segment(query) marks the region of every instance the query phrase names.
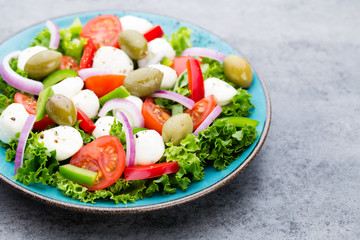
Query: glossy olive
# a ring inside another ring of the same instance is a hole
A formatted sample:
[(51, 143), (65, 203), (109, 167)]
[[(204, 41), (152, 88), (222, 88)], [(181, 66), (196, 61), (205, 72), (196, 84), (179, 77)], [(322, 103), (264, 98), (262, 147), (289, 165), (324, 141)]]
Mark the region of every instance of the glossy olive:
[(148, 47), (147, 42), (147, 41), (142, 34), (134, 30), (124, 30), (119, 36), (119, 44), (122, 50), (131, 58), (137, 60), (143, 59), (147, 54)]
[(50, 74), (55, 71), (60, 67), (62, 59), (62, 54), (56, 51), (52, 50), (46, 50), (38, 53), (31, 57), (26, 63), (24, 69), (24, 71), (28, 73), (29, 78), (37, 80), (41, 80), (43, 79)]
[(224, 59), (223, 64), (224, 72), (226, 77), (233, 83), (239, 87), (245, 88), (249, 88), (251, 85), (253, 76), (252, 73), (251, 68), (247, 61), (243, 58), (239, 56), (235, 55), (229, 55)]
[(154, 68), (148, 67), (146, 68), (140, 68), (130, 73), (125, 79), (123, 84), (125, 87), (130, 93), (132, 95), (139, 97), (144, 97), (149, 95), (158, 90), (161, 84), (163, 76), (163, 73), (159, 70)]
[(162, 132), (162, 136), (165, 143), (168, 142), (173, 142), (175, 146), (176, 145), (179, 145), (180, 141), (186, 137), (186, 135), (192, 133), (193, 129), (193, 123), (192, 119), (189, 114), (185, 113), (181, 113), (183, 114), (178, 114), (173, 116), (166, 121), (163, 126)]
[(46, 105), (46, 112), (51, 119), (52, 120), (59, 125), (62, 125), (71, 126), (75, 125), (77, 118), (77, 112), (72, 100), (71, 100), (63, 95), (59, 94), (56, 94), (49, 98), (48, 99)]

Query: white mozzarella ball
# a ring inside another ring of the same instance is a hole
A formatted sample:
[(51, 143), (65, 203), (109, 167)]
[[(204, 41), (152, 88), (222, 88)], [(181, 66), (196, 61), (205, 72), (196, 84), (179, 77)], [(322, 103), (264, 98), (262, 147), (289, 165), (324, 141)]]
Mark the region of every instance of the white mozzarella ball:
[(56, 84), (51, 87), (55, 94), (60, 94), (65, 96), (71, 99), (72, 98), (81, 91), (84, 85), (84, 81), (79, 77), (69, 77)]
[(237, 93), (236, 89), (224, 81), (217, 78), (210, 78), (205, 80), (204, 85), (205, 93), (205, 97), (209, 96), (210, 95), (214, 95), (219, 105), (222, 106), (229, 104), (232, 100), (233, 96)]
[(41, 46), (33, 46), (35, 47), (31, 47), (27, 48), (20, 53), (18, 59), (17, 67), (21, 70), (24, 71), (25, 66), (27, 62), (31, 57), (40, 52), (45, 50), (49, 50), (45, 47)]
[(176, 54), (174, 50), (168, 41), (162, 38), (156, 38), (148, 43), (148, 53), (146, 57), (140, 60), (138, 60), (138, 64), (140, 68), (150, 66), (148, 65), (156, 64), (160, 63), (163, 58), (166, 57), (172, 60), (174, 59)]
[(69, 158), (73, 155), (83, 146), (83, 140), (80, 133), (74, 128), (69, 126), (57, 126), (59, 127), (52, 128), (44, 131), (40, 136), (38, 140), (39, 142), (43, 142), (45, 146), (49, 152), (56, 150), (56, 160), (61, 161)]
[(147, 165), (154, 164), (161, 159), (165, 151), (165, 145), (161, 136), (157, 131), (153, 130), (146, 130), (138, 132), (134, 135), (135, 139), (135, 165)]
[(111, 127), (114, 122), (115, 118), (111, 116), (103, 116), (105, 117), (100, 117), (95, 123), (95, 125), (96, 127), (92, 133), (92, 135), (96, 138), (110, 134), (110, 131)]
[(9, 143), (11, 139), (15, 138), (15, 134), (22, 131), (22, 130), (29, 115), (29, 113), (27, 112), (22, 104), (14, 103), (10, 105), (2, 112), (2, 113), (0, 117), (0, 140), (5, 143)]
[(87, 89), (81, 91), (72, 98), (72, 100), (75, 106), (81, 110), (90, 118), (94, 118), (97, 114), (100, 107), (99, 100), (97, 96), (93, 91)]
[[(123, 112), (130, 124), (131, 128), (138, 128), (142, 126), (140, 124), (139, 126), (139, 121), (137, 121), (138, 116), (133, 113), (121, 108), (117, 109), (114, 109), (113, 111), (113, 115), (116, 116), (117, 114), (117, 112)], [(129, 96), (125, 98), (125, 99), (133, 103), (139, 111), (139, 114), (142, 114), (141, 113), (143, 102), (139, 97), (133, 96)]]
[(120, 18), (120, 20), (122, 27), (123, 31), (126, 30), (135, 30), (142, 34), (146, 33), (147, 32), (151, 29), (153, 28), (153, 24), (147, 20), (143, 18), (136, 17), (134, 16), (128, 15)]
[(149, 65), (149, 67), (155, 68), (159, 70), (164, 74), (163, 77), (160, 88), (163, 89), (169, 89), (173, 88), (175, 84), (177, 79), (177, 75), (175, 70), (167, 66), (160, 64), (152, 64), (154, 65)]
[(106, 46), (102, 46), (104, 47), (99, 48), (95, 54), (93, 61), (93, 68), (98, 68), (111, 70), (112, 74), (122, 74), (126, 75), (130, 73), (134, 68), (132, 60), (130, 58), (124, 51), (114, 47)]

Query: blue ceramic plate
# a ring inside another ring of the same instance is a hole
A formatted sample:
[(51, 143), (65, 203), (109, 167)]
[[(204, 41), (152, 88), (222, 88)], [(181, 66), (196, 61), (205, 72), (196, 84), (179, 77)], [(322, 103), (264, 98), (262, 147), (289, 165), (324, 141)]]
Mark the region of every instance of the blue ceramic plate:
[[(186, 191), (177, 190), (175, 194), (162, 196), (160, 194), (131, 203), (125, 204), (115, 204), (111, 201), (99, 200), (94, 204), (81, 202), (65, 196), (58, 190), (50, 186), (39, 184), (34, 184), (27, 186), (17, 182), (13, 179), (14, 164), (5, 161), (5, 149), (0, 148), (0, 179), (11, 186), (25, 194), (36, 199), (58, 206), (83, 211), (117, 213), (147, 211), (174, 206), (195, 199), (215, 190), (223, 185), (234, 177), (244, 169), (253, 159), (259, 151), (264, 142), (269, 128), (271, 115), (270, 106), (270, 101), (265, 84), (253, 68), (253, 82), (251, 87), (248, 91), (253, 96), (251, 101), (256, 107), (249, 117), (260, 122), (257, 127), (258, 134), (257, 140), (236, 160), (225, 170), (218, 171), (210, 167), (205, 169), (205, 177), (202, 181), (190, 184)], [(226, 54), (236, 54), (241, 55), (239, 52), (215, 35), (203, 29), (186, 22), (167, 17), (145, 13), (131, 12), (94, 12), (57, 18), (53, 20), (62, 28), (68, 27), (71, 24), (75, 17), (79, 17), (83, 24), (99, 14), (114, 14), (120, 17), (126, 15), (133, 15), (147, 19), (155, 25), (160, 25), (163, 29), (166, 35), (170, 35), (178, 30), (181, 25), (193, 29), (192, 40), (194, 46), (206, 47), (218, 50)], [(0, 45), (0, 59), (12, 51), (21, 50), (25, 49), (36, 35), (45, 27), (45, 22), (31, 27), (17, 34)]]

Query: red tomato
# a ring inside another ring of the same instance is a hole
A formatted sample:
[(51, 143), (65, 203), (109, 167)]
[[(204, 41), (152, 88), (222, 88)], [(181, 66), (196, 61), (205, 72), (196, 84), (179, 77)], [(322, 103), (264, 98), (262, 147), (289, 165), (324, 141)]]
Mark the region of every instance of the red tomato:
[(196, 130), (198, 127), (206, 118), (216, 106), (217, 103), (214, 95), (211, 95), (197, 102), (191, 110), (189, 109), (185, 110), (185, 113), (191, 114), (190, 115), (193, 121), (194, 130)]
[(82, 111), (78, 108), (77, 109), (77, 119), (82, 121), (79, 124), (79, 125), (84, 131), (88, 133), (92, 133), (93, 131), (96, 127), (95, 125), (89, 117)]
[(112, 15), (101, 15), (94, 18), (87, 22), (83, 28), (81, 33), (81, 37), (86, 38), (91, 38), (93, 41), (97, 49), (103, 46), (108, 46), (119, 47), (118, 42), (118, 35), (122, 32), (122, 28), (121, 23), (119, 17)]
[(124, 176), (125, 180), (129, 181), (132, 180), (138, 180), (143, 179), (152, 178), (172, 173), (179, 171), (179, 169), (178, 162), (164, 162), (166, 163), (161, 163), (144, 166), (137, 166), (129, 167), (125, 168), (124, 172)]
[(145, 33), (144, 34), (145, 39), (149, 42), (156, 38), (159, 38), (163, 36), (164, 34), (164, 33), (160, 26), (158, 25), (154, 27), (147, 32)]
[(202, 72), (200, 66), (199, 61), (193, 58), (189, 58), (186, 63), (188, 74), (188, 88), (191, 92), (190, 96), (188, 97), (196, 102), (199, 101), (204, 98), (205, 94), (204, 87), (204, 82)]
[(94, 56), (96, 51), (97, 51), (96, 47), (93, 42), (92, 39), (88, 39), (88, 40), (85, 46), (84, 47), (83, 54), (81, 58), (80, 63), (79, 69), (90, 68), (92, 67), (93, 61)]
[(61, 70), (62, 69), (70, 69), (76, 71), (78, 71), (79, 67), (75, 59), (69, 56), (62, 56), (62, 61), (59, 69)]
[(126, 76), (124, 75), (116, 75), (111, 74), (109, 75), (102, 75), (94, 76), (90, 77), (85, 80), (85, 85), (87, 89), (94, 91), (94, 92), (99, 98), (103, 96), (117, 88), (123, 85), (124, 80)]
[[(28, 96), (19, 92), (15, 94), (14, 99), (15, 103), (18, 103), (23, 105), (28, 113), (31, 114), (35, 115), (36, 113), (36, 106), (37, 102), (35, 98), (31, 97)], [(48, 126), (55, 125), (55, 122), (52, 121), (46, 113), (45, 116), (40, 120), (34, 123), (33, 129), (40, 131), (46, 129)]]
[(154, 99), (150, 97), (147, 97), (142, 107), (142, 114), (144, 118), (145, 122), (145, 128), (149, 129), (153, 129), (157, 131), (160, 134), (162, 134), (162, 128), (165, 122), (170, 118), (170, 114), (166, 111), (154, 103)]
[(75, 166), (97, 172), (97, 176), (94, 185), (91, 187), (86, 187), (91, 191), (100, 190), (105, 188), (109, 186), (115, 182), (122, 174), (124, 170), (125, 166), (125, 152), (118, 138), (114, 136), (107, 135), (98, 138), (92, 142), (84, 146), (71, 158), (70, 163)]

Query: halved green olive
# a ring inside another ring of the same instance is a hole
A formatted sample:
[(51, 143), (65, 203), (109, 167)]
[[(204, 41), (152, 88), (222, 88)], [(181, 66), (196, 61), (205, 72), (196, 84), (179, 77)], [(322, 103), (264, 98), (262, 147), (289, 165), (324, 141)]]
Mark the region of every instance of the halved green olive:
[(52, 50), (46, 50), (38, 53), (31, 57), (26, 63), (24, 69), (24, 71), (28, 73), (29, 78), (37, 80), (42, 80), (47, 76), (58, 69), (60, 67), (62, 59), (62, 54), (56, 51)]
[(193, 129), (193, 123), (192, 119), (189, 114), (185, 113), (181, 113), (171, 117), (164, 123), (162, 131), (162, 136), (165, 143), (169, 142), (173, 142), (175, 146), (176, 145), (179, 145), (180, 141), (186, 137), (186, 135), (192, 133)]
[(62, 125), (71, 126), (75, 125), (77, 118), (77, 112), (72, 100), (60, 94), (56, 94), (49, 98), (48, 99), (46, 105), (46, 112), (51, 119), (52, 120), (59, 125)]
[(149, 95), (158, 90), (161, 84), (163, 76), (163, 73), (159, 70), (154, 68), (148, 67), (146, 68), (140, 68), (130, 73), (125, 79), (123, 84), (126, 89), (131, 93), (129, 94), (139, 97), (144, 97)]
[(253, 76), (252, 73), (251, 68), (247, 61), (243, 58), (239, 56), (235, 55), (229, 55), (224, 59), (223, 64), (224, 72), (226, 77), (233, 83), (239, 87), (245, 88), (249, 88), (251, 85)]
[(147, 54), (148, 44), (147, 46), (147, 41), (142, 34), (134, 30), (124, 30), (119, 36), (119, 44), (122, 50), (131, 58), (136, 60), (143, 59)]

